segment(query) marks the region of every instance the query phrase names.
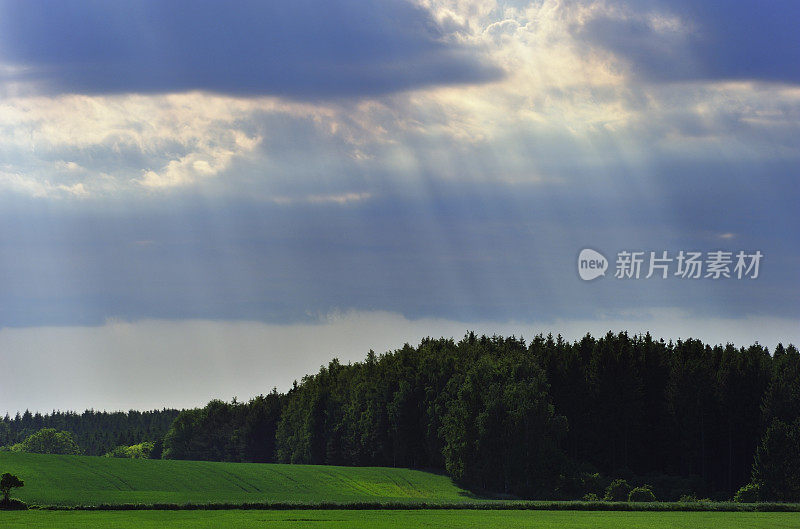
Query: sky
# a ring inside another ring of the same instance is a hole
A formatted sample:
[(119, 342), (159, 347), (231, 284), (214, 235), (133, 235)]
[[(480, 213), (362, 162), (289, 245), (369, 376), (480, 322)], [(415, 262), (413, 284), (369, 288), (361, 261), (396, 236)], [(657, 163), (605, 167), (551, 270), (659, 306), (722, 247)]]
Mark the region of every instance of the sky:
[[(334, 357), (351, 362), (432, 336), (461, 337), (467, 330), (523, 336), (552, 332), (571, 339), (620, 331), (743, 346), (800, 343), (800, 40), (796, 35), (800, 6), (793, 1), (719, 3), (683, 0), (543, 0), (534, 2), (459, 0), (196, 1), (0, 0), (0, 411), (197, 407), (212, 398), (246, 399), (276, 387), (281, 391)], [(607, 261), (605, 275), (583, 281), (577, 259), (583, 249), (594, 249)], [(641, 277), (617, 277), (622, 252), (644, 252)], [(698, 252), (705, 267), (698, 279), (679, 274), (679, 253)], [(714, 252), (728, 252), (727, 277), (706, 277)], [(668, 277), (647, 267), (665, 251)], [(739, 252), (751, 265), (759, 252), (758, 269), (735, 269)]]

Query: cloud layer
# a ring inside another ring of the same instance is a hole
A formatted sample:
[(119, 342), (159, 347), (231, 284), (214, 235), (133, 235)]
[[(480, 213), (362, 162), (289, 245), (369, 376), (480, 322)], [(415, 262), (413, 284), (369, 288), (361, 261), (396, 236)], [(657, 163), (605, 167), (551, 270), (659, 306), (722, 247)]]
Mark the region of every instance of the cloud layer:
[(800, 5), (792, 0), (772, 1), (768, 4), (755, 0), (748, 0), (725, 3), (690, 0), (634, 0), (615, 4), (605, 12), (587, 22), (580, 31), (589, 41), (602, 45), (628, 62), (633, 72), (647, 79), (658, 81), (715, 80), (750, 80), (800, 84), (800, 47), (797, 36), (797, 27), (800, 22)]
[(197, 90), (239, 95), (278, 95), (296, 98), (318, 98), (373, 95), (434, 85), (483, 82), (498, 78), (502, 73), (471, 47), (449, 40), (426, 11), (405, 0), (361, 1), (354, 0), (270, 2), (239, 0), (229, 2), (134, 0), (120, 3), (89, 0), (54, 4), (43, 0), (2, 0), (0, 7), (0, 79), (31, 85), (37, 91), (50, 94), (67, 93), (100, 94), (127, 93), (164, 93)]

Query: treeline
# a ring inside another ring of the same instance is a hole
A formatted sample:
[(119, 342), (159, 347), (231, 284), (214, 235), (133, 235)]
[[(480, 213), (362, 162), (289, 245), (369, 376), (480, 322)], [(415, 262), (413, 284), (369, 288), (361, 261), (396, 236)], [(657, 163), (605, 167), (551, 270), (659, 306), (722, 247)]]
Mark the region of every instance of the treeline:
[(529, 343), (515, 337), (479, 336), (469, 332), (462, 340), (430, 339), (378, 356), (371, 350), (364, 361), (345, 365), (335, 359), (282, 394), (275, 391), (244, 402), (214, 400), (201, 409), (145, 412), (24, 415), (0, 421), (0, 445), (12, 445), (43, 426), (70, 431), (87, 454), (200, 460), (386, 466), (441, 470), (471, 489), (531, 498), (571, 499), (608, 497), (613, 483), (649, 488), (661, 500), (704, 497), (722, 499), (800, 501), (800, 354), (794, 346), (778, 346), (772, 353), (758, 343), (746, 348), (707, 345), (697, 340), (671, 342), (621, 333), (571, 342), (539, 334)]
[(32, 435), (43, 429), (52, 429), (70, 432), (83, 453), (87, 455), (103, 455), (122, 445), (132, 445), (147, 441), (153, 442), (162, 440), (180, 411), (172, 409), (165, 409), (141, 412), (132, 410), (128, 412), (104, 412), (89, 410), (81, 413), (54, 411), (49, 414), (32, 413), (27, 410), (12, 417), (7, 414), (0, 422), (0, 446), (10, 446), (22, 443)]
[[(380, 356), (370, 352), (365, 361), (342, 366), (336, 359), (313, 376), (306, 376), (285, 395), (274, 393), (247, 403), (213, 401), (204, 409), (182, 412), (165, 439), (165, 458), (241, 461), (273, 461), (289, 463), (395, 466), (444, 470), (461, 483), (472, 488), (530, 497), (578, 498), (586, 494), (600, 494), (613, 476), (653, 485), (662, 499), (677, 499), (681, 494), (728, 498), (753, 479), (755, 454), (779, 470), (790, 468), (800, 451), (766, 436), (800, 440), (800, 356), (795, 348), (778, 346), (772, 355), (765, 347), (710, 346), (696, 340), (666, 342), (623, 333), (571, 342), (539, 335), (529, 344), (514, 337), (478, 337), (471, 333), (462, 340), (431, 339)], [(785, 497), (793, 497), (791, 476), (772, 476), (771, 500), (783, 488)], [(767, 465), (761, 463), (755, 478), (761, 481)]]
[(213, 400), (203, 408), (182, 411), (175, 420), (164, 439), (163, 459), (176, 459), (239, 462), (273, 462), (276, 444), (275, 433), (286, 397), (274, 390), (266, 396), (259, 396), (246, 403), (238, 403), (235, 398), (231, 404), (218, 400)]

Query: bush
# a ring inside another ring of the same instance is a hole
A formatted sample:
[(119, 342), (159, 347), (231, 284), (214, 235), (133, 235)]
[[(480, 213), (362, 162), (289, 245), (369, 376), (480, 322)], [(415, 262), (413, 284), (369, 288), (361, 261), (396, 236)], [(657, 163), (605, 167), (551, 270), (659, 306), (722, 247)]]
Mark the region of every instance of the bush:
[(127, 450), (128, 446), (120, 445), (111, 450), (111, 451), (104, 454), (103, 457), (110, 458), (128, 458)]
[(627, 501), (629, 492), (631, 491), (631, 487), (625, 479), (616, 479), (606, 488), (605, 493), (604, 500), (609, 501)]
[(734, 502), (741, 503), (755, 503), (759, 501), (761, 496), (760, 485), (756, 483), (749, 483), (739, 489), (734, 496)]
[(0, 501), (0, 506), (4, 509), (23, 509), (27, 508), (24, 503), (11, 499), (10, 495), (12, 490), (16, 488), (20, 488), (24, 486), (24, 482), (18, 476), (8, 473), (4, 473), (0, 478), (0, 493), (2, 493), (3, 497)]
[(656, 497), (652, 490), (650, 485), (644, 485), (632, 489), (629, 493), (627, 498), (629, 502), (656, 502)]
[(82, 453), (72, 433), (67, 431), (58, 431), (53, 428), (44, 428), (31, 435), (21, 443), (17, 443), (11, 447), (11, 451), (21, 452), (45, 454), (78, 455)]
[(596, 493), (586, 493), (582, 498), (583, 501), (592, 502), (600, 501), (601, 500)]
[(135, 445), (127, 446), (122, 445), (115, 447), (112, 451), (105, 454), (104, 457), (119, 458), (142, 459), (146, 459), (150, 458), (154, 448), (154, 442), (143, 442)]

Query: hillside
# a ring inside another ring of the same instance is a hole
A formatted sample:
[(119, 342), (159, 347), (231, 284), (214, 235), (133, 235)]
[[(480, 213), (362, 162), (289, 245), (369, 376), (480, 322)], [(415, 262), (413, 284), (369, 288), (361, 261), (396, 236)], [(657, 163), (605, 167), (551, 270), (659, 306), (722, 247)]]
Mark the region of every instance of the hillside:
[(448, 477), (416, 470), (372, 467), (342, 467), (315, 465), (297, 465), (118, 459), (87, 456), (63, 456), (0, 452), (0, 472), (12, 472), (25, 480), (25, 487), (15, 492), (15, 496), (31, 504), (48, 505), (91, 505), (103, 503), (204, 503), (285, 502), (309, 503), (326, 502), (443, 502), (476, 501), (469, 493), (453, 484)]

